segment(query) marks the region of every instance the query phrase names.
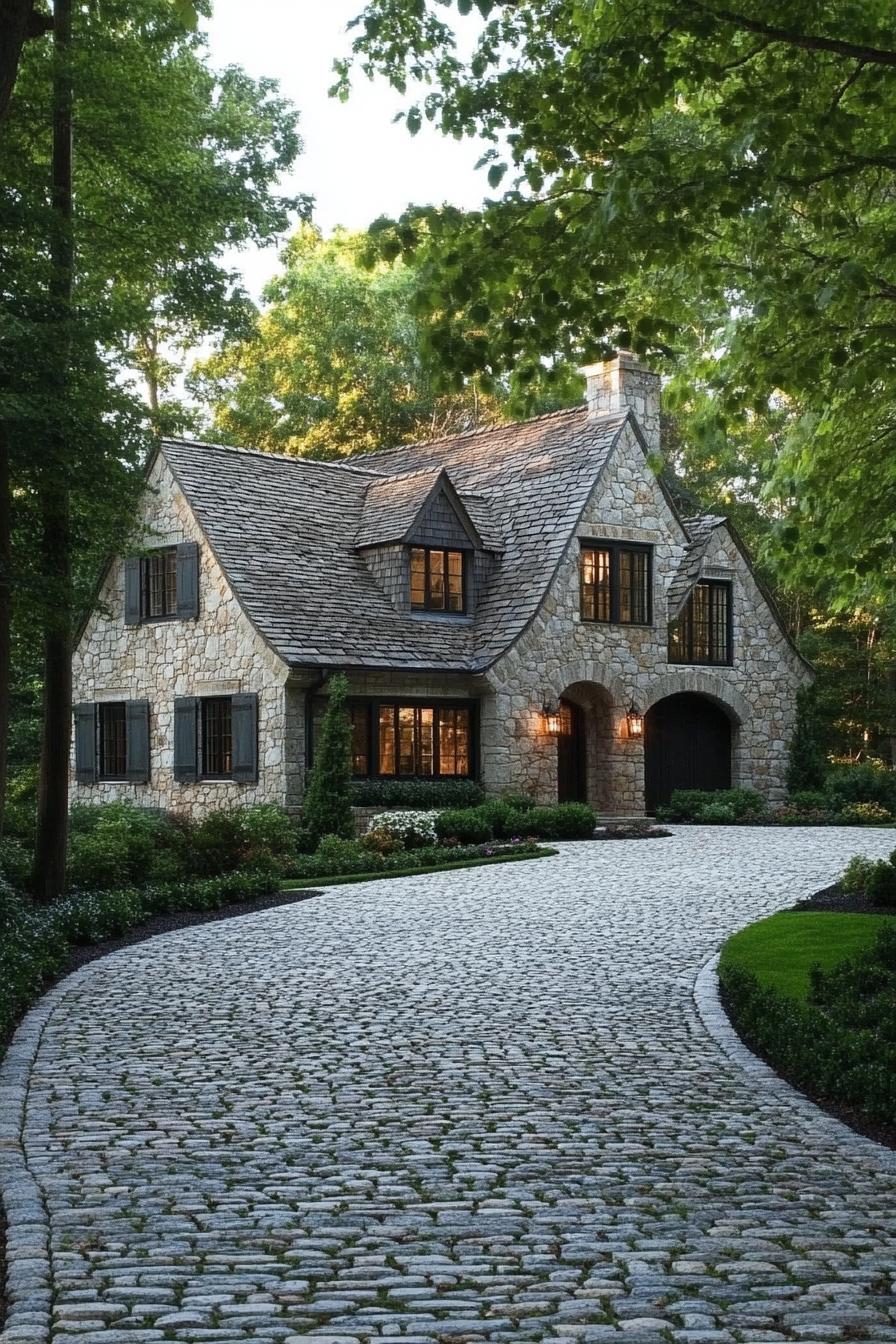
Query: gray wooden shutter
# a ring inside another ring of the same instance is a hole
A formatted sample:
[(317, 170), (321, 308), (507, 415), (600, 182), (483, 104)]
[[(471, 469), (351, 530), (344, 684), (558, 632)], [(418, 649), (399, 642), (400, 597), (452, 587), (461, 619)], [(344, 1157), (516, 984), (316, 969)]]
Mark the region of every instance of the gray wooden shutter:
[(75, 743), (75, 760), (76, 778), (79, 783), (94, 783), (97, 777), (97, 755), (96, 706), (92, 703), (82, 703), (74, 705)]
[(141, 620), (141, 583), (142, 563), (140, 558), (132, 557), (125, 560), (124, 570), (125, 590), (124, 615), (125, 625), (138, 625)]
[(258, 777), (258, 757), (257, 694), (239, 694), (233, 696), (231, 702), (232, 748), (232, 776), (235, 781), (247, 783), (255, 782)]
[(137, 783), (146, 783), (149, 777), (149, 703), (145, 700), (126, 701), (126, 776), (129, 781)]
[(197, 732), (198, 698), (194, 697), (181, 697), (174, 700), (174, 747), (173, 766), (175, 779), (184, 782), (196, 780), (198, 775)]
[(183, 542), (177, 546), (176, 575), (176, 594), (177, 616), (182, 619), (193, 619), (199, 616), (199, 548), (197, 542)]

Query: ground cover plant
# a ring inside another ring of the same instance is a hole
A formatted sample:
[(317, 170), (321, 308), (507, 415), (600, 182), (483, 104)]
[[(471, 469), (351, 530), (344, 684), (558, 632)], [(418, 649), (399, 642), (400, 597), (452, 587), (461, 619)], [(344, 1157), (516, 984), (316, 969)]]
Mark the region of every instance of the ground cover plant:
[[(852, 913), (800, 909), (774, 915), (738, 932), (725, 945), (719, 962), (719, 983), (730, 1018), (745, 1042), (793, 1084), (861, 1128), (893, 1143), (896, 1137), (896, 919), (892, 914)], [(840, 884), (857, 891), (873, 888), (875, 874), (887, 869), (891, 903), (896, 911), (896, 868), (891, 861), (879, 863), (858, 858), (851, 863)]]

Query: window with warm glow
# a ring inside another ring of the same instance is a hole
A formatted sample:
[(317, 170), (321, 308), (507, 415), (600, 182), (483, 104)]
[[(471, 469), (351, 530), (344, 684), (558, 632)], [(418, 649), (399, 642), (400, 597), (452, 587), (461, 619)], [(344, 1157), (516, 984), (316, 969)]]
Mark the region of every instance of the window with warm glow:
[(583, 544), (580, 559), (581, 615), (584, 621), (624, 624), (651, 624), (652, 547), (627, 543), (599, 542)]
[[(472, 773), (472, 711), (467, 706), (406, 704), (393, 703), (358, 703), (349, 709), (352, 731), (352, 767), (354, 775), (373, 775), (413, 777), (469, 777)], [(371, 729), (373, 734), (373, 755), (368, 754)]]
[(464, 551), (424, 547), (412, 547), (410, 554), (410, 596), (412, 609), (461, 613), (465, 612)]
[(696, 584), (682, 612), (669, 626), (668, 651), (668, 662), (681, 664), (728, 665), (732, 660), (731, 586), (729, 581), (705, 580)]

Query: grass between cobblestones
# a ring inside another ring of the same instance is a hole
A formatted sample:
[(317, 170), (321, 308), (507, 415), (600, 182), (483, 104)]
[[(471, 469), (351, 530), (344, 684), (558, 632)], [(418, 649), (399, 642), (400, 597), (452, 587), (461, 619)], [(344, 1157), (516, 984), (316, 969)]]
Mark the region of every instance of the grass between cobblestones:
[(501, 855), (386, 871), (338, 875), (326, 878), (310, 878), (298, 880), (287, 879), (281, 885), (281, 890), (285, 891), (378, 881), (512, 862), (520, 862), (528, 860), (554, 856), (558, 851), (548, 847), (541, 847), (534, 853)]

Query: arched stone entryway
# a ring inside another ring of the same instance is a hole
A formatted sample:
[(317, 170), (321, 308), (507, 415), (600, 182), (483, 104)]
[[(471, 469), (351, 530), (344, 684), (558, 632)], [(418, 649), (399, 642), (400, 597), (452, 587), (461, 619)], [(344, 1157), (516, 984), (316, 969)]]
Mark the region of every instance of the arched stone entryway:
[(613, 790), (612, 772), (613, 730), (613, 705), (610, 694), (603, 686), (591, 681), (579, 681), (568, 685), (560, 695), (560, 733), (557, 740), (557, 795), (559, 801), (586, 801), (602, 812), (611, 810)]
[(651, 705), (645, 716), (644, 751), (644, 785), (647, 813), (668, 802), (673, 791), (680, 789), (718, 790), (732, 787), (733, 712), (706, 695), (689, 690), (668, 695)]

